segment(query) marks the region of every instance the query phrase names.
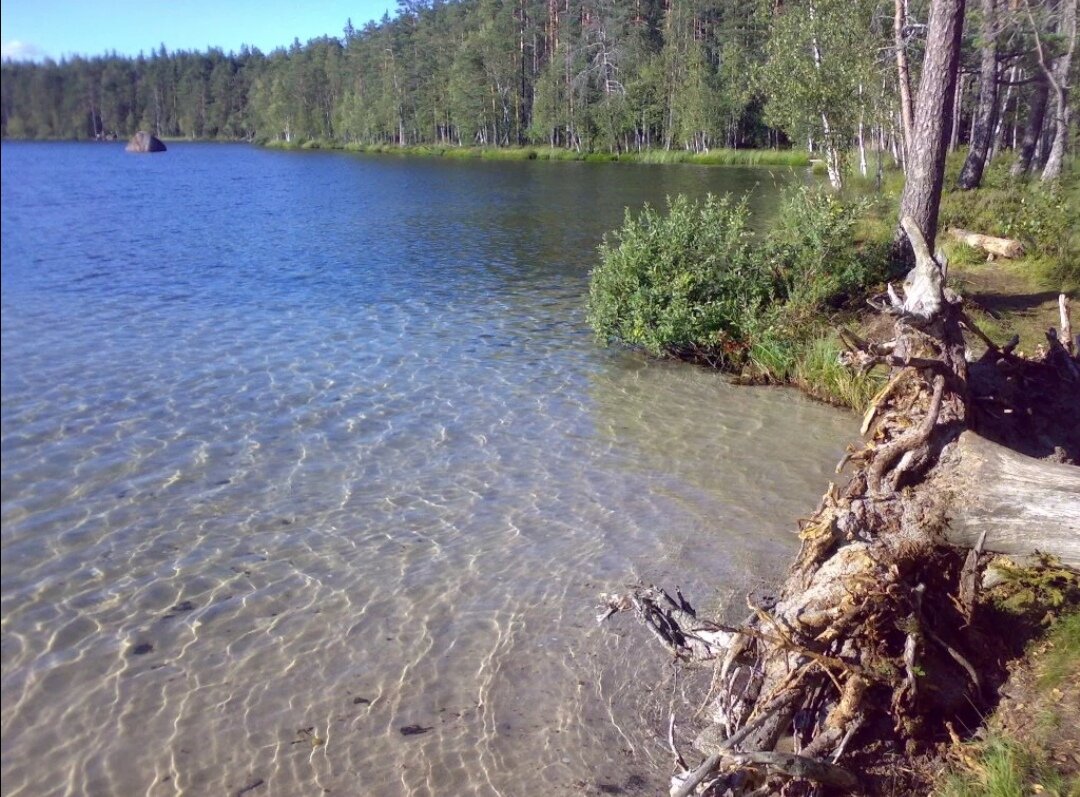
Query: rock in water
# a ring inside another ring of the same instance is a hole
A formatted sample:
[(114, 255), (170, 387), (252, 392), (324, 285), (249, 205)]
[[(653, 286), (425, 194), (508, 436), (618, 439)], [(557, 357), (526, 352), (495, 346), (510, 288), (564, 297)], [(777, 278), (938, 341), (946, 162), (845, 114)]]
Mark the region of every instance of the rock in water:
[(145, 131), (138, 131), (131, 139), (126, 147), (126, 152), (147, 153), (162, 152), (166, 151), (166, 147), (161, 140)]

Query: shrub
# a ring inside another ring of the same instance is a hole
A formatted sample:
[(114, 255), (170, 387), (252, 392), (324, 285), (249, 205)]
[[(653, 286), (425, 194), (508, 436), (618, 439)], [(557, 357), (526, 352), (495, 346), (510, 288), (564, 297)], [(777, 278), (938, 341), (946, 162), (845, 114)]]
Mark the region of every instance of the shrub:
[(884, 260), (861, 252), (855, 246), (855, 231), (864, 208), (864, 202), (844, 202), (829, 192), (804, 187), (784, 193), (779, 218), (766, 236), (765, 258), (776, 276), (789, 311), (817, 311), (828, 306), (837, 306), (858, 290), (884, 278)]
[(668, 201), (668, 213), (662, 214), (647, 205), (636, 218), (627, 210), (622, 228), (600, 245), (600, 264), (593, 270), (590, 287), (588, 317), (598, 337), (606, 341), (618, 341), (642, 347), (655, 355), (689, 356), (703, 350), (727, 360), (744, 347), (752, 328), (772, 297), (772, 277), (754, 257), (746, 203), (710, 195), (700, 204), (681, 196)]
[(653, 354), (685, 357), (736, 366), (749, 358), (760, 372), (773, 378), (789, 378), (794, 372), (790, 343), (809, 340), (820, 334), (821, 316), (882, 277), (884, 259), (858, 251), (854, 237), (861, 204), (846, 204), (824, 191), (803, 187), (785, 194), (777, 223), (761, 238), (749, 231), (746, 204), (709, 196), (702, 205), (681, 197), (669, 202), (666, 216), (648, 207), (636, 218), (627, 213), (622, 229), (600, 247), (601, 261), (591, 276), (589, 319), (599, 337), (645, 348)]

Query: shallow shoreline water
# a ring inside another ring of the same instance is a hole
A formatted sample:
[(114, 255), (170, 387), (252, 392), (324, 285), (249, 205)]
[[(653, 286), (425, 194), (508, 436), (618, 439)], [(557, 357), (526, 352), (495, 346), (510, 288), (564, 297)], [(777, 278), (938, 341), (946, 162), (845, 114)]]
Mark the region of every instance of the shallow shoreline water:
[(310, 793), (418, 794), (576, 794), (600, 782), (647, 791), (659, 748), (639, 686), (662, 678), (662, 663), (640, 655), (641, 638), (593, 623), (594, 598), (636, 577), (661, 582), (692, 571), (687, 592), (713, 604), (780, 573), (794, 548), (793, 518), (815, 498), (854, 423), (849, 416), (782, 390), (733, 388), (716, 374), (595, 346), (580, 308), (595, 244), (632, 207), (677, 191), (757, 190), (750, 201), (767, 216), (772, 177), (762, 170), (627, 167), (402, 161), (325, 153), (277, 153), (241, 146), (182, 144), (155, 158), (130, 157), (117, 146), (3, 144), (2, 780), (4, 794)]

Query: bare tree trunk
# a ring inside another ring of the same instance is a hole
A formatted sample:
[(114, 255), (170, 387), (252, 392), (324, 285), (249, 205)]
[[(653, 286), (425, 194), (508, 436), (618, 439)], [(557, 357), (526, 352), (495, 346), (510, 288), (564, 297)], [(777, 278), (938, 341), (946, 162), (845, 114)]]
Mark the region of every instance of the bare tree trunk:
[(860, 117), (858, 132), (859, 166), (861, 177), (867, 177), (867, 165), (866, 152), (864, 134), (864, 125), (862, 117)]
[(895, 0), (894, 21), (894, 41), (901, 106), (900, 111), (903, 138), (904, 166), (906, 172), (907, 157), (914, 126), (914, 115), (910, 84), (910, 74), (907, 57), (905, 39), (905, 32), (907, 12), (907, 0)]
[[(823, 136), (823, 149), (828, 177), (831, 186), (837, 190), (843, 188), (843, 154), (827, 114), (823, 108), (820, 112)], [(817, 38), (813, 36), (811, 41), (815, 70), (820, 72), (822, 67), (822, 57)], [(809, 7), (810, 19), (812, 23), (816, 14), (814, 4), (810, 2)]]
[(1024, 134), (1016, 159), (1010, 170), (1010, 174), (1015, 177), (1024, 175), (1030, 170), (1038, 143), (1042, 132), (1049, 91), (1049, 84), (1041, 74), (1034, 87)]
[[(949, 136), (948, 124), (951, 120), (962, 30), (965, 0), (933, 0), (930, 11), (926, 51), (915, 112), (914, 134), (909, 153), (907, 178), (901, 200), (900, 218), (910, 217), (922, 232), (932, 250), (936, 235), (945, 158)], [(898, 229), (896, 250), (907, 260), (910, 250), (906, 237)]]
[(975, 111), (973, 129), (969, 150), (958, 180), (959, 187), (964, 191), (979, 187), (995, 127), (994, 123), (997, 109), (998, 90), (997, 85), (997, 41), (996, 0), (981, 0), (982, 23), (980, 32), (981, 48), (978, 104)]
[(1048, 67), (1040, 36), (1028, 9), (1028, 15), (1032, 22), (1039, 63), (1049, 82), (1055, 98), (1055, 130), (1053, 140), (1041, 178), (1045, 182), (1056, 180), (1060, 175), (1068, 136), (1069, 122), (1069, 109), (1067, 103), (1069, 71), (1077, 37), (1076, 17), (1078, 0), (1064, 0), (1061, 11), (1062, 15), (1058, 33), (1067, 41), (1067, 50), (1057, 58), (1052, 68)]
[[(1005, 119), (1009, 109), (1014, 86), (1020, 79), (1022, 71), (1018, 66), (1013, 66), (1007, 72), (1009, 80), (1004, 97), (999, 97), (999, 101), (991, 144), (987, 157), (987, 165), (996, 157), (1004, 144), (1005, 133), (1008, 126)], [(1018, 110), (1014, 107), (1013, 114), (1011, 148), (1016, 149), (1016, 129)]]
[[(968, 76), (963, 74), (959, 74), (956, 83), (953, 106), (953, 116), (950, 131), (948, 152), (954, 152), (958, 146), (960, 134), (964, 91)], [(971, 121), (974, 125), (974, 114)]]

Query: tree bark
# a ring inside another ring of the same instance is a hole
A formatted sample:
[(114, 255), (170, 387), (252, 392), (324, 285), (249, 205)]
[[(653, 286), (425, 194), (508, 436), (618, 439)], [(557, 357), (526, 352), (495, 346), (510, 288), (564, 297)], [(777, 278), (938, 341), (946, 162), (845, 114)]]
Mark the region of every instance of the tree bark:
[[(901, 199), (900, 216), (911, 218), (924, 235), (932, 251), (936, 235), (945, 158), (950, 132), (948, 128), (952, 115), (965, 4), (965, 0), (932, 0), (927, 36), (927, 47), (915, 110), (914, 127), (908, 161), (907, 177)], [(898, 251), (904, 259), (910, 260), (910, 249), (903, 234), (898, 230), (896, 240)]]
[(985, 235), (957, 228), (950, 228), (947, 233), (953, 238), (969, 246), (982, 250), (990, 255), (1008, 258), (1017, 258), (1022, 256), (1024, 252), (1022, 243), (1018, 240)]
[(981, 0), (982, 22), (981, 26), (980, 67), (978, 104), (975, 111), (973, 128), (969, 150), (957, 183), (962, 190), (970, 190), (980, 185), (994, 131), (998, 97), (996, 0)]
[(984, 550), (1008, 554), (1029, 554), (1034, 550), (1058, 557), (1064, 565), (1080, 568), (1080, 468), (1031, 458), (966, 431), (960, 438), (957, 447), (958, 462), (941, 481), (940, 487), (949, 500), (944, 538), (952, 544), (972, 549), (984, 533)]
[(1060, 178), (1069, 130), (1069, 122), (1070, 110), (1067, 103), (1069, 73), (1077, 36), (1077, 5), (1079, 0), (1063, 0), (1061, 11), (1062, 15), (1059, 33), (1067, 42), (1066, 49), (1056, 60), (1052, 68), (1047, 68), (1040, 38), (1036, 30), (1035, 37), (1040, 66), (1046, 73), (1055, 97), (1055, 130), (1054, 137), (1041, 178), (1044, 183)]
[(1018, 177), (1027, 174), (1031, 167), (1038, 142), (1042, 132), (1049, 92), (1049, 85), (1044, 76), (1040, 73), (1039, 79), (1035, 83), (1031, 98), (1025, 130), (1016, 158), (1010, 172), (1011, 176)]
[(910, 71), (908, 64), (905, 39), (905, 34), (907, 11), (907, 0), (895, 0), (894, 17), (894, 42), (898, 82), (901, 104), (900, 111), (902, 134), (902, 144), (904, 155), (903, 161), (906, 169), (907, 158), (913, 133), (914, 121), (913, 105), (911, 95)]

